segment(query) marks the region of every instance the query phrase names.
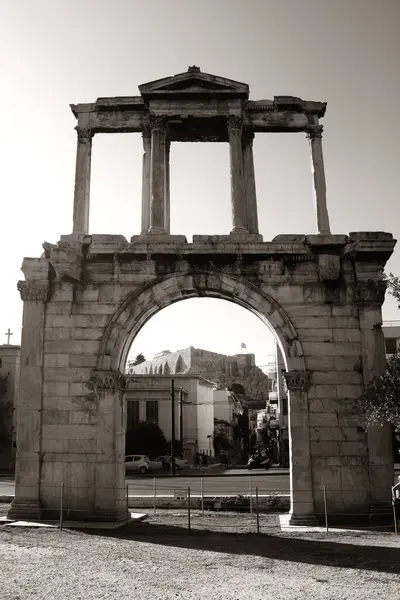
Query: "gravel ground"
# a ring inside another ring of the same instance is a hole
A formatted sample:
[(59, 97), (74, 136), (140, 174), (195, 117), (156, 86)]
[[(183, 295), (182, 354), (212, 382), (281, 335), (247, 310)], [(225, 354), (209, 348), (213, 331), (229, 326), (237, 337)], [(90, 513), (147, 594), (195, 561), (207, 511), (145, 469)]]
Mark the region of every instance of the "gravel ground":
[[(210, 513), (203, 517), (198, 511), (192, 514), (192, 533), (187, 532), (187, 514), (183, 511), (164, 511), (149, 516), (149, 520), (112, 531), (81, 531), (0, 527), (0, 600), (79, 600), (104, 599), (167, 600), (171, 599), (200, 600), (285, 599), (289, 600), (317, 599), (331, 600), (353, 599), (400, 598), (400, 538), (391, 533), (364, 532), (360, 533), (284, 533), (280, 531), (277, 514), (261, 515), (261, 535), (255, 535), (255, 520), (246, 515)], [(0, 512), (6, 512), (3, 504)]]

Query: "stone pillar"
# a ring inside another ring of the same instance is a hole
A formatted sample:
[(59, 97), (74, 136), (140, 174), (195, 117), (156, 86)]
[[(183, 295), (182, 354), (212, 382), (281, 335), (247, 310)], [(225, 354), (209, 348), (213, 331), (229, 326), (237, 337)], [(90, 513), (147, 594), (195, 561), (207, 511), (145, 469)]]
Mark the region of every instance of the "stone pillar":
[(310, 372), (283, 372), (285, 381), (289, 394), (289, 437), (291, 466), (290, 471), (291, 504), (290, 515), (290, 525), (316, 525), (317, 523), (314, 513), (313, 486), (310, 441), (309, 420), (308, 391), (310, 384)]
[(249, 233), (256, 234), (259, 232), (258, 227), (258, 217), (256, 191), (255, 176), (254, 167), (253, 148), (254, 132), (247, 128), (243, 133), (242, 139), (243, 159), (244, 184), (245, 190), (246, 214), (246, 225)]
[(230, 163), (231, 185), (232, 212), (233, 228), (231, 233), (248, 233), (246, 225), (245, 187), (244, 184), (243, 160), (242, 143), (242, 127), (243, 121), (241, 117), (234, 115), (230, 115), (227, 120), (228, 133), (230, 149)]
[[(384, 281), (367, 280), (358, 282), (356, 290), (359, 312), (361, 340), (363, 381), (366, 388), (371, 379), (386, 372), (386, 359), (384, 337), (381, 327), (382, 323), (381, 307), (384, 300), (386, 285)], [(369, 427), (367, 431), (368, 457), (370, 477), (370, 499), (372, 511), (376, 504), (390, 502), (390, 489), (393, 484), (393, 464), (391, 427), (388, 423), (381, 427)]]
[(150, 115), (151, 141), (151, 163), (150, 186), (150, 224), (149, 233), (160, 234), (166, 234), (165, 217), (165, 147), (166, 119), (164, 116), (154, 115)]
[(317, 221), (318, 234), (330, 234), (329, 216), (328, 214), (326, 196), (326, 186), (324, 164), (322, 148), (322, 135), (323, 127), (320, 125), (310, 125), (306, 131), (307, 136), (310, 141), (313, 170)]
[(168, 234), (170, 234), (170, 143), (168, 140), (165, 145), (165, 227)]
[(16, 409), (16, 424), (17, 428), (16, 439), (17, 446), (15, 484), (15, 497), (8, 514), (10, 518), (35, 519), (40, 519), (40, 489), (41, 467), (42, 413), (45, 314), (49, 291), (49, 284), (45, 281), (19, 281), (18, 286), (23, 302), (23, 324), (21, 346), (20, 381), (20, 389), (18, 403)]
[(73, 233), (82, 234), (87, 234), (89, 230), (90, 187), (91, 157), (93, 131), (89, 128), (84, 128), (76, 127), (78, 137), (76, 163), (74, 200), (73, 221)]
[(151, 134), (149, 129), (145, 129), (142, 133), (143, 145), (144, 151), (143, 156), (142, 179), (142, 211), (141, 230), (143, 234), (148, 232), (150, 225), (150, 179), (151, 157)]
[(100, 521), (124, 521), (128, 518), (126, 501), (125, 478), (125, 458), (126, 411), (124, 404), (124, 395), (127, 385), (127, 379), (122, 373), (110, 371), (95, 371), (91, 379), (97, 398), (96, 450), (97, 454), (95, 470), (94, 511), (93, 517)]

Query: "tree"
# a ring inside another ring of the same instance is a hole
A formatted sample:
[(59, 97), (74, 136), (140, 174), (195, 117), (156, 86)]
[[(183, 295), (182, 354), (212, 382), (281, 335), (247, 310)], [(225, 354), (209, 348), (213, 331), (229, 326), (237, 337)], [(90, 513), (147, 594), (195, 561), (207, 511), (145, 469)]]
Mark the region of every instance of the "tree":
[(400, 309), (400, 278), (395, 276), (391, 273), (388, 274), (390, 275), (385, 275), (385, 278), (388, 284), (389, 292), (397, 301), (399, 303), (398, 306)]
[(146, 361), (146, 360), (145, 356), (141, 353), (139, 353), (135, 358), (133, 362), (133, 366), (139, 365), (140, 364)]
[(387, 367), (387, 372), (374, 378), (370, 381), (363, 394), (357, 403), (365, 412), (365, 423), (367, 427), (379, 425), (389, 422), (395, 427), (396, 431), (400, 432), (400, 356), (394, 356), (389, 359)]
[(151, 458), (155, 458), (162, 454), (166, 454), (168, 446), (166, 439), (163, 432), (157, 423), (150, 421), (139, 421), (134, 427), (127, 432), (126, 439), (126, 454), (146, 454)]
[[(394, 355), (388, 361), (386, 373), (375, 377), (370, 381), (360, 399), (356, 400), (356, 405), (365, 412), (365, 423), (366, 427), (383, 425), (388, 422), (394, 426), (395, 431), (400, 432), (400, 356)], [(400, 278), (390, 273), (384, 277), (388, 284), (389, 292), (398, 301), (400, 309)]]

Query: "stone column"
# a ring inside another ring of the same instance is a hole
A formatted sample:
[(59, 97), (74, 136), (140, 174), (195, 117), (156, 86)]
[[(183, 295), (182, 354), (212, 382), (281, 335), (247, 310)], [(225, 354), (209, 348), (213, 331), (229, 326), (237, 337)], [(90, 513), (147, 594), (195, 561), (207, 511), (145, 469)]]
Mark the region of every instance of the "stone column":
[(142, 213), (141, 230), (143, 234), (148, 232), (150, 225), (150, 181), (151, 159), (151, 133), (149, 128), (145, 128), (142, 133), (143, 145), (144, 151), (143, 156), (142, 179)]
[[(356, 292), (359, 309), (363, 378), (364, 388), (368, 385), (371, 379), (386, 372), (386, 359), (384, 337), (381, 327), (382, 323), (382, 316), (381, 307), (384, 301), (386, 286), (384, 281), (367, 280), (358, 282)], [(380, 427), (369, 427), (367, 431), (368, 457), (370, 477), (370, 496), (371, 508), (378, 504), (390, 501), (390, 489), (393, 484), (393, 464), (391, 427), (388, 423)]]
[(170, 143), (168, 140), (165, 144), (165, 227), (168, 234), (170, 234)]
[(110, 371), (95, 371), (91, 379), (97, 398), (96, 452), (97, 456), (95, 470), (94, 511), (92, 517), (104, 521), (124, 521), (128, 518), (126, 501), (125, 480), (125, 450), (126, 412), (124, 404), (124, 395), (127, 385), (127, 379), (122, 373)]
[(310, 372), (283, 372), (285, 381), (289, 394), (289, 421), (290, 467), (291, 506), (290, 513), (290, 525), (316, 525), (316, 518), (314, 514), (313, 485), (310, 443), (309, 421), (308, 390), (310, 386)]
[(45, 313), (49, 292), (49, 286), (46, 281), (19, 281), (18, 286), (23, 302), (23, 324), (21, 344), (20, 379), (20, 389), (18, 403), (16, 408), (17, 444), (15, 486), (15, 497), (8, 514), (10, 518), (35, 519), (40, 519), (40, 500), (42, 412)]
[(242, 141), (242, 126), (243, 122), (242, 118), (235, 115), (230, 115), (227, 120), (228, 134), (229, 138), (230, 152), (231, 191), (233, 228), (231, 233), (248, 233), (246, 225), (245, 190), (244, 183), (243, 162)]
[(245, 191), (246, 213), (246, 225), (249, 233), (256, 234), (259, 232), (258, 227), (258, 217), (256, 191), (254, 167), (253, 148), (254, 132), (249, 129), (245, 129), (242, 138), (243, 160), (244, 183)]
[(318, 234), (330, 234), (330, 228), (326, 197), (326, 186), (324, 164), (322, 148), (322, 135), (323, 127), (320, 125), (310, 125), (306, 131), (307, 136), (310, 141), (313, 170), (315, 196)]
[(165, 147), (166, 119), (164, 116), (154, 115), (150, 115), (151, 141), (151, 163), (150, 186), (150, 224), (149, 233), (160, 234), (166, 234), (165, 219)]
[(90, 187), (91, 156), (93, 131), (89, 128), (84, 128), (76, 127), (78, 139), (77, 148), (75, 179), (73, 222), (73, 233), (82, 234), (87, 234), (89, 230)]

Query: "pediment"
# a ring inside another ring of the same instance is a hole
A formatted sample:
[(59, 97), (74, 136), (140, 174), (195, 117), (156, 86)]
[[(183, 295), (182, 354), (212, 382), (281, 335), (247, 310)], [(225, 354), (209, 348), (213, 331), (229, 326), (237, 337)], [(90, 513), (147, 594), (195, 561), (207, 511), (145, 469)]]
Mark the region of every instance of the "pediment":
[(247, 99), (249, 94), (249, 88), (247, 84), (218, 76), (201, 72), (199, 67), (189, 67), (188, 71), (180, 74), (146, 83), (139, 86), (140, 92), (143, 98), (147, 100), (153, 98), (177, 96), (214, 96), (242, 98)]

